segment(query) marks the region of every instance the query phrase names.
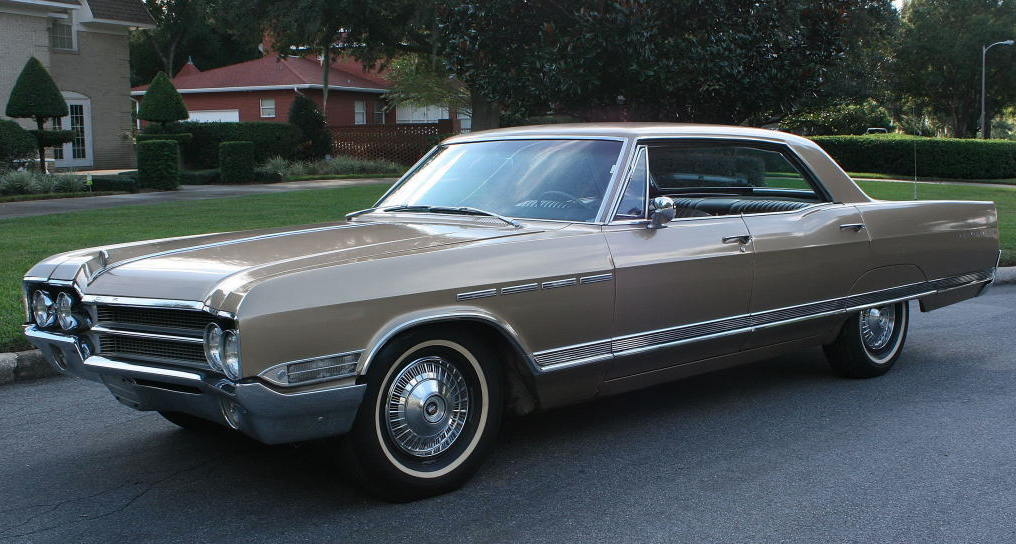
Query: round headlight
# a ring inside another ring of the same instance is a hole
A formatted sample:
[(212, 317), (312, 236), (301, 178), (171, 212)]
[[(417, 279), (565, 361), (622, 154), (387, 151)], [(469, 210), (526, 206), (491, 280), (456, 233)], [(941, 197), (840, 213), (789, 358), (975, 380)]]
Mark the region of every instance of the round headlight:
[(32, 313), (37, 325), (41, 327), (47, 327), (53, 324), (56, 318), (56, 313), (53, 300), (46, 291), (40, 290), (36, 290), (32, 297)]
[(206, 328), (204, 332), (204, 349), (207, 361), (214, 370), (222, 372), (222, 342), (223, 332), (220, 326), (214, 323), (210, 323)]
[(57, 296), (56, 307), (57, 318), (60, 326), (63, 330), (71, 330), (77, 327), (79, 323), (78, 319), (73, 314), (74, 298), (66, 292), (62, 292)]
[(241, 378), (240, 361), (239, 336), (237, 331), (225, 331), (223, 341), (222, 357), (221, 361), (223, 369), (226, 375), (233, 380), (237, 380)]

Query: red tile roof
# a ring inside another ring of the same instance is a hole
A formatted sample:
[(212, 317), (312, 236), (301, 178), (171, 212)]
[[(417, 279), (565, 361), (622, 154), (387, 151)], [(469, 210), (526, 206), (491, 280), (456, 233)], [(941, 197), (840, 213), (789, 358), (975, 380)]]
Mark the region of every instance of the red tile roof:
[[(262, 58), (200, 72), (183, 68), (172, 81), (177, 90), (196, 89), (304, 85), (322, 85), (322, 72), (320, 63), (316, 59), (304, 57), (285, 57), (279, 58), (274, 55), (269, 55)], [(359, 63), (350, 59), (342, 59), (332, 63), (328, 81), (331, 87), (348, 87), (384, 90), (391, 85), (380, 73), (364, 71)], [(132, 88), (133, 92), (147, 90), (147, 84)]]

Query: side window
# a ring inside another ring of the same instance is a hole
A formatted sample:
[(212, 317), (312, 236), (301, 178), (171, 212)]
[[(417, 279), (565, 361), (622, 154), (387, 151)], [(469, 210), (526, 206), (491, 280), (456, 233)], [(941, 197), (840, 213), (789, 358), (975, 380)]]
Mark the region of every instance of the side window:
[(672, 145), (651, 145), (648, 149), (650, 197), (665, 195), (675, 199), (678, 216), (731, 215), (792, 211), (825, 201), (821, 194), (783, 152), (762, 146), (734, 143), (707, 143), (703, 142)]
[(645, 219), (646, 215), (647, 173), (647, 156), (645, 148), (640, 148), (635, 165), (628, 180), (616, 214), (613, 220), (622, 220)]

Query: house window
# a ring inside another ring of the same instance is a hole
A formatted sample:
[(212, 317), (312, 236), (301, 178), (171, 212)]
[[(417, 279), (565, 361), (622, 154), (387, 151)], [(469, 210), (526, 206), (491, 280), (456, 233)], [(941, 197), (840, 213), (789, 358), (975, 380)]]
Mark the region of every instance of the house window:
[(50, 19), (49, 38), (50, 47), (54, 49), (71, 50), (75, 50), (74, 29), (72, 21), (69, 19)]
[(362, 100), (356, 100), (354, 103), (354, 124), (361, 125), (366, 124), (366, 101)]
[(385, 113), (383, 105), (380, 100), (374, 100), (374, 124), (385, 124)]
[(260, 116), (263, 118), (272, 118), (276, 117), (276, 110), (275, 99), (269, 98), (261, 98), (260, 101)]
[(401, 124), (408, 123), (436, 123), (441, 119), (449, 119), (449, 111), (447, 107), (435, 106), (416, 106), (407, 104), (397, 106), (397, 123)]

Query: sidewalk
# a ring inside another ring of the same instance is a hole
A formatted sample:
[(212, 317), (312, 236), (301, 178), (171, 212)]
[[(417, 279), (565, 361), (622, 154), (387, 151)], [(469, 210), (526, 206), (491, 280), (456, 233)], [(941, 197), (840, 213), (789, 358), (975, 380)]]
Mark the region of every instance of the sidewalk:
[(235, 185), (182, 185), (178, 191), (153, 192), (104, 196), (0, 203), (0, 220), (21, 217), (36, 216), (123, 206), (188, 201), (258, 194), (270, 194), (282, 192), (392, 183), (398, 178), (357, 178), (355, 179), (298, 181), (269, 184)]

